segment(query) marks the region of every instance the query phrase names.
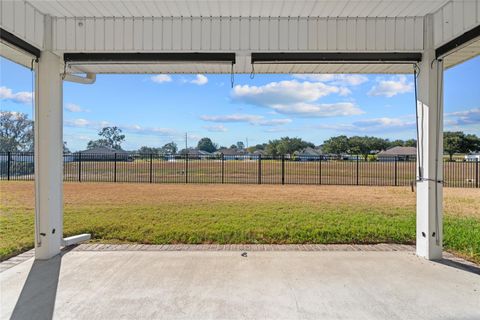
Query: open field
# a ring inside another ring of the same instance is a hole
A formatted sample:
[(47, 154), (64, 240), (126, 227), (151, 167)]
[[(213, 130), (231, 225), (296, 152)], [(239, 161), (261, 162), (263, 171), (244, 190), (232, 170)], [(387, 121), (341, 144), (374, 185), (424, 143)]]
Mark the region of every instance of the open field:
[[(72, 183), (64, 183), (65, 212), (64, 231), (66, 236), (87, 232), (92, 234), (94, 241), (105, 242), (132, 242), (157, 244), (174, 243), (376, 243), (382, 242), (415, 243), (415, 194), (407, 187), (308, 186), (246, 185), (180, 185), (108, 183)], [(0, 256), (4, 257), (33, 247), (33, 217), (34, 199), (32, 182), (4, 181), (0, 183), (1, 198), (0, 211)], [(445, 248), (480, 263), (480, 190), (446, 188), (445, 193)]]

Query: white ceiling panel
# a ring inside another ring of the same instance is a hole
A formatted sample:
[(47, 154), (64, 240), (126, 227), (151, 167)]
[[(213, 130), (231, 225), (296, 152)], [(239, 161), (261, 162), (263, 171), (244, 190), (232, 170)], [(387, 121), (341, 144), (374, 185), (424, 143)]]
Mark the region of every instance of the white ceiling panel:
[(43, 13), (58, 17), (176, 17), (207, 17), (211, 16), (240, 17), (355, 17), (382, 17), (421, 16), (436, 11), (444, 4), (446, 0), (341, 0), (337, 1), (329, 0), (155, 0), (31, 0), (26, 1)]

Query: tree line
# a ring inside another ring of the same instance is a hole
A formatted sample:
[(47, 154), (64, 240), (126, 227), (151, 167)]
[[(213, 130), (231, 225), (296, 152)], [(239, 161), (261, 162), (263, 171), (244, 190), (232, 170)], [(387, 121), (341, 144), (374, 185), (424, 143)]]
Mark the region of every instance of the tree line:
[[(323, 144), (317, 146), (313, 143), (297, 137), (284, 137), (246, 148), (242, 141), (232, 144), (229, 148), (252, 153), (261, 149), (265, 154), (275, 156), (294, 153), (305, 149), (309, 147), (319, 149), (322, 153), (339, 155), (346, 154), (361, 155), (366, 159), (371, 154), (397, 146), (416, 147), (416, 139), (400, 140), (392, 140), (371, 136), (352, 136), (340, 135), (325, 140)], [(0, 111), (0, 152), (33, 151), (33, 122), (23, 113)], [(446, 131), (443, 136), (444, 153), (448, 154), (451, 160), (454, 154), (463, 154), (480, 151), (480, 138), (473, 134), (466, 134), (460, 131), (452, 132)], [(98, 133), (99, 139), (88, 141), (87, 149), (102, 147), (118, 150), (122, 150), (122, 144), (126, 138), (121, 129), (115, 126), (102, 128)], [(183, 153), (190, 152), (186, 149), (180, 150), (174, 141), (167, 143), (160, 147), (143, 146), (136, 151), (147, 154), (174, 154), (178, 152)], [(198, 141), (196, 148), (210, 153), (228, 148), (215, 143), (207, 136)], [(64, 152), (69, 150), (64, 142)]]

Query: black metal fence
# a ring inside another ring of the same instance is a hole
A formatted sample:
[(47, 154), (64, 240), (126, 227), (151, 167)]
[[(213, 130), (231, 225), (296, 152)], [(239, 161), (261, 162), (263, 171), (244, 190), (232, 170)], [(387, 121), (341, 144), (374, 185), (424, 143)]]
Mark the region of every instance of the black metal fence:
[[(283, 156), (238, 155), (233, 156), (220, 154), (216, 155), (174, 155), (113, 153), (109, 154), (94, 154), (76, 153), (64, 155), (64, 181), (93, 182), (175, 183), (260, 184), (368, 185), (373, 186), (406, 186), (415, 180), (415, 161), (402, 161), (396, 158), (392, 158), (381, 161), (364, 161), (362, 157), (352, 157), (348, 160), (343, 160), (321, 156), (299, 156), (295, 157)], [(11, 153), (0, 153), (0, 180), (34, 180), (34, 153)], [(470, 161), (444, 162), (444, 183), (446, 187), (458, 187), (479, 188), (479, 161)]]

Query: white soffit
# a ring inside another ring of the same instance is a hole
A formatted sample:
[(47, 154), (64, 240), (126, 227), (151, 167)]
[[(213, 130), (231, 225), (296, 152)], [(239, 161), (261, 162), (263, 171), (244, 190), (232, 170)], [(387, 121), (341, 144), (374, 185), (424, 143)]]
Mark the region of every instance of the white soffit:
[(465, 46), (444, 57), (444, 66), (446, 69), (461, 63), (465, 61), (480, 55), (480, 39), (476, 39), (478, 40), (472, 42)]
[[(434, 17), (435, 46), (438, 47), (480, 24), (480, 0), (154, 0), (1, 0), (0, 5), (0, 27), (42, 50), (44, 45), (43, 27), (45, 15), (53, 16), (53, 51), (58, 54), (80, 52), (235, 52), (237, 59), (233, 72), (238, 73), (249, 73), (253, 70), (250, 61), (250, 52), (420, 52), (423, 48), (423, 34), (424, 16), (432, 13)], [(69, 67), (71, 72), (119, 73), (228, 73), (232, 71), (231, 65), (204, 63), (147, 64), (134, 62), (103, 64), (79, 64)], [(254, 66), (256, 73), (409, 73), (413, 71), (410, 64), (267, 64)], [(478, 55), (480, 48), (477, 40), (445, 57), (445, 67), (448, 68)], [(28, 59), (7, 49), (2, 49), (2, 54), (25, 65)]]
[(28, 2), (40, 11), (55, 17), (221, 17), (354, 17), (388, 17), (423, 16), (440, 8), (447, 1), (443, 0), (312, 0), (158, 0), (154, 1), (138, 0), (121, 1), (103, 0), (29, 0)]

